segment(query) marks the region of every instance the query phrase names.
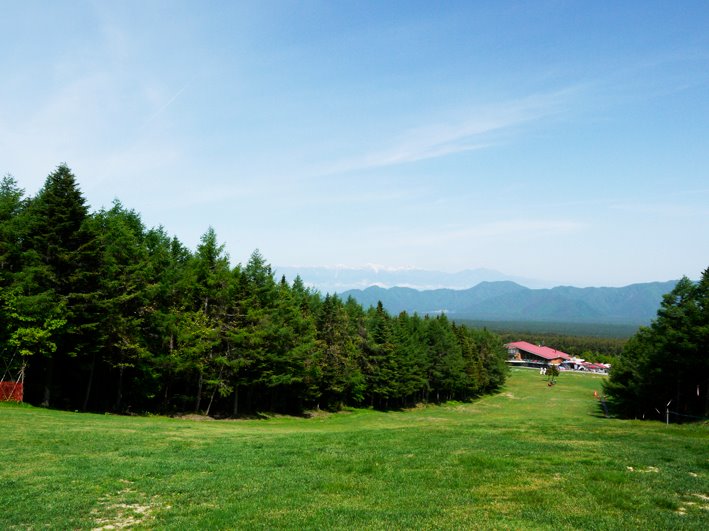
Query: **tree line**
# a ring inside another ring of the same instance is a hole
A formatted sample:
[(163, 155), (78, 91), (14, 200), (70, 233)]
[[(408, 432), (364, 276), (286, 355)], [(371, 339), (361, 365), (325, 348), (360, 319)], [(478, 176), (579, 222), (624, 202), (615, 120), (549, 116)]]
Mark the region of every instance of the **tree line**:
[(305, 286), (301, 279), (277, 279), (272, 268), (257, 250), (244, 265), (232, 265), (213, 228), (208, 229), (193, 252), (161, 227), (146, 229), (139, 214), (117, 201), (108, 209), (90, 212), (72, 172), (66, 165), (59, 165), (36, 195), (29, 198), (10, 175), (0, 182), (0, 357), (8, 374), (23, 373), (27, 402), (75, 410), (177, 412), (194, 411), (226, 416), (272, 411), (295, 413), (314, 408), (337, 409), (344, 406), (403, 407), (423, 401), (465, 400), (498, 389), (506, 378), (505, 351), (499, 337), (490, 332), (457, 325), (443, 316), (391, 315), (381, 306), (365, 309), (354, 300), (319, 293)]
[(612, 367), (609, 378), (604, 387), (611, 399), (611, 404), (620, 415), (632, 418), (664, 418), (668, 409), (675, 413), (674, 418), (689, 420), (709, 417), (709, 299), (709, 267), (703, 273), (699, 282), (693, 282), (686, 277), (682, 278), (671, 292), (664, 296), (656, 318), (649, 327), (644, 327), (626, 343), (623, 352)]

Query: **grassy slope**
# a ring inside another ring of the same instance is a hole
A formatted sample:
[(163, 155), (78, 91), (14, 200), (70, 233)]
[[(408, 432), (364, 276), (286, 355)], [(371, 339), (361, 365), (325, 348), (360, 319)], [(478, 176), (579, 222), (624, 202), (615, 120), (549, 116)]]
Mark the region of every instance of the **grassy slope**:
[(279, 418), (266, 421), (200, 422), (153, 417), (139, 418), (75, 414), (0, 403), (0, 528), (89, 528), (130, 523), (143, 527), (176, 528), (466, 528), (605, 529), (706, 528), (709, 518), (709, 426), (674, 426), (603, 418), (591, 393), (601, 387), (599, 377), (564, 373), (555, 387), (549, 388), (535, 371), (516, 370), (503, 393), (468, 404), (426, 408), (406, 412), (382, 413), (364, 410), (312, 419)]

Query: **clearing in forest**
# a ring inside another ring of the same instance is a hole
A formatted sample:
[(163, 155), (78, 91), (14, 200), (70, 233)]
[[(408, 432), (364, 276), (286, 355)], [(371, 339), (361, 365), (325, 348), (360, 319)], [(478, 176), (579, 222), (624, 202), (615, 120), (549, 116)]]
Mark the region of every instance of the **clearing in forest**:
[(563, 373), (552, 388), (537, 371), (516, 369), (500, 393), (472, 402), (386, 413), (362, 409), (304, 419), (283, 417), (264, 420), (204, 422), (158, 417), (126, 417), (63, 412), (0, 403), (0, 518), (3, 528), (205, 528), (378, 529), (389, 528), (612, 529), (705, 528), (709, 517), (709, 425), (675, 425), (604, 418), (592, 391), (601, 389), (602, 376)]

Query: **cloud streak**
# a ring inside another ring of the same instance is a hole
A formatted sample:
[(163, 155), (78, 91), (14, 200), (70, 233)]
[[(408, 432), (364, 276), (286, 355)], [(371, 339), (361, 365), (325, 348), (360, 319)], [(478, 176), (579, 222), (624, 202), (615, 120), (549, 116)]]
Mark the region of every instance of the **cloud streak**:
[(327, 174), (336, 174), (405, 164), (488, 148), (499, 143), (500, 139), (491, 137), (562, 112), (569, 97), (579, 89), (571, 88), (547, 94), (533, 96), (491, 105), (457, 113), (465, 118), (451, 119), (428, 125), (421, 126), (404, 131), (396, 138), (390, 141), (388, 147), (335, 163), (322, 173)]
[(143, 129), (150, 125), (153, 121), (167, 109), (172, 103), (178, 99), (178, 98), (184, 91), (190, 83), (189, 80), (185, 85), (176, 92), (171, 98), (148, 117), (141, 127)]

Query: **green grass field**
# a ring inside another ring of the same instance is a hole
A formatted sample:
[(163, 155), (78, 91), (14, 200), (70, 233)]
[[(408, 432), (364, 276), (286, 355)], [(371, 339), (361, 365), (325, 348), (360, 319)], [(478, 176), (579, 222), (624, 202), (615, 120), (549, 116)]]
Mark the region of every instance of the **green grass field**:
[(674, 425), (603, 418), (593, 394), (603, 380), (592, 375), (562, 374), (557, 385), (550, 388), (536, 371), (516, 369), (501, 394), (470, 403), (386, 413), (362, 410), (305, 419), (292, 418), (240, 421), (199, 421), (152, 417), (124, 417), (43, 410), (22, 405), (0, 404), (0, 529), (79, 528), (117, 528), (122, 527), (188, 529), (222, 528), (359, 529), (471, 529), (709, 529), (709, 425)]

